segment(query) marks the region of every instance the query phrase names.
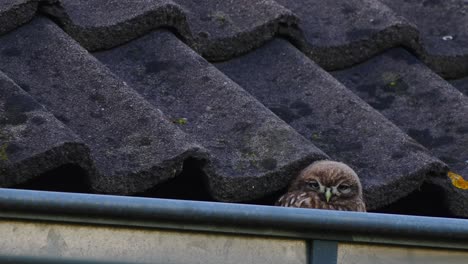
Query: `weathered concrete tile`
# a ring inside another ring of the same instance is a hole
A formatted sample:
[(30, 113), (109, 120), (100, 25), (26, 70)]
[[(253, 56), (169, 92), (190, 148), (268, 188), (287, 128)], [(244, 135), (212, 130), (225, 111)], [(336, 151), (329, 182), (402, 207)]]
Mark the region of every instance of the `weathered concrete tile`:
[(42, 5), (41, 10), (54, 18), (64, 30), (84, 47), (89, 50), (106, 49), (119, 45), (137, 37), (145, 34), (154, 29), (162, 26), (171, 27), (175, 27), (184, 36), (190, 37), (186, 23), (185, 15), (181, 7), (170, 0), (134, 0), (130, 1), (112, 0), (101, 0), (97, 1), (79, 0), (59, 0), (51, 3)]
[(287, 36), (302, 51), (321, 66), (328, 70), (338, 70), (364, 61), (389, 48), (404, 46), (412, 50), (427, 64), (440, 75), (450, 78), (458, 78), (468, 75), (468, 40), (467, 29), (466, 2), (462, 0), (438, 1), (407, 1), (351, 0), (321, 1), (293, 0), (223, 0), (140, 0), (130, 1), (108, 0), (95, 1), (81, 0), (58, 0), (41, 4), (41, 10), (50, 15), (63, 27), (65, 31), (87, 49), (92, 51), (111, 48), (143, 35), (156, 28), (165, 27), (174, 28), (191, 47), (207, 59), (213, 61), (230, 59), (256, 48), (277, 35)]
[(291, 12), (272, 0), (245, 0), (241, 1), (225, 0), (194, 1), (190, 0), (142, 0), (130, 1), (108, 0), (95, 1), (81, 0), (62, 0), (48, 6), (44, 5), (42, 10), (55, 18), (67, 32), (83, 46), (90, 50), (106, 49), (119, 45), (159, 27), (173, 27), (189, 43), (191, 47), (207, 58), (217, 60), (228, 58), (245, 52), (260, 45), (277, 33), (280, 27), (287, 27), (295, 23), (296, 19)]
[(403, 18), (398, 16), (389, 8), (376, 0), (346, 0), (324, 1), (292, 0), (278, 0), (277, 2), (288, 8), (300, 18), (298, 32), (291, 31), (286, 33), (293, 35), (293, 39), (301, 50), (321, 66), (329, 70), (343, 68), (370, 58), (383, 50), (410, 42), (417, 38), (418, 32), (413, 25)]
[(114, 49), (93, 54), (101, 61), (138, 91), (142, 96), (164, 112), (169, 118), (210, 152), (211, 162), (203, 169), (207, 175), (210, 190), (216, 199), (226, 201), (240, 201), (258, 198), (285, 187), (291, 178), (296, 176), (297, 172), (314, 160), (326, 158), (324, 154), (285, 123), (278, 118), (235, 83), (221, 73), (168, 31), (157, 31), (146, 36)]
[(449, 81), (451, 84), (459, 90), (466, 95), (468, 95), (468, 77), (465, 78), (454, 80)]
[(422, 47), (417, 50), (424, 61), (427, 64), (434, 70), (445, 77), (456, 77), (468, 75), (468, 2), (464, 0), (426, 0), (422, 1), (418, 0), (381, 0), (396, 13), (403, 16), (416, 25), (420, 33)]
[(94, 174), (92, 163), (89, 158), (89, 151), (80, 138), (59, 121), (41, 105), (0, 71), (0, 186), (7, 187), (24, 182), (46, 171), (54, 169), (67, 164), (79, 165), (90, 174)]
[[(332, 73), (336, 78), (398, 126), (413, 138), (449, 165), (451, 170), (468, 178), (468, 125), (468, 98), (451, 85), (442, 79), (416, 58), (403, 49), (394, 49), (372, 59), (365, 63), (346, 70)], [(464, 200), (460, 203), (464, 206), (450, 204), (450, 209), (456, 214), (462, 216), (468, 216), (468, 191), (452, 191), (452, 186), (444, 186), (448, 190), (446, 194), (449, 200)], [(448, 178), (444, 175), (444, 181), (448, 183)]]
[(395, 201), (416, 189), (426, 179), (428, 174), (440, 172), (444, 164), (429, 155), (427, 151), (367, 104), (347, 89), (330, 75), (305, 56), (285, 40), (277, 39), (263, 47), (242, 57), (218, 64), (216, 66), (304, 136), (333, 158), (346, 163), (356, 170), (362, 181), (368, 209), (374, 209)]
[(200, 147), (192, 142), (186, 135), (165, 118), (161, 111), (151, 105), (114, 75), (52, 22), (44, 18), (37, 18), (30, 23), (0, 38), (0, 69), (4, 72), (43, 105), (57, 118), (83, 139), (91, 151), (91, 156), (97, 166), (98, 176), (91, 179), (92, 187), (97, 191), (102, 192), (126, 194), (143, 191), (162, 181), (172, 177), (178, 173), (187, 157), (200, 155)]
[(297, 24), (297, 19), (292, 12), (282, 6), (271, 0), (199, 0), (195, 1), (191, 0), (173, 0), (183, 6), (186, 11), (187, 20), (195, 42), (194, 48), (207, 59), (212, 60), (221, 60), (230, 58), (244, 53), (259, 46), (276, 35), (280, 30), (284, 30)]
[(16, 28), (32, 19), (36, 12), (39, 0), (2, 0), (0, 3), (0, 35), (5, 33)]

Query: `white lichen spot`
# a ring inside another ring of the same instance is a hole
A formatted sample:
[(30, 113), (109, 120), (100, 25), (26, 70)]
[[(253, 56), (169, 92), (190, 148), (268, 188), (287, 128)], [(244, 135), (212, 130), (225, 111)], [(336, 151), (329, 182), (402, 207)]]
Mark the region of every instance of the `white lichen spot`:
[(445, 35), (447, 36), (443, 36), (442, 38), (444, 41), (453, 40), (453, 36), (449, 35)]

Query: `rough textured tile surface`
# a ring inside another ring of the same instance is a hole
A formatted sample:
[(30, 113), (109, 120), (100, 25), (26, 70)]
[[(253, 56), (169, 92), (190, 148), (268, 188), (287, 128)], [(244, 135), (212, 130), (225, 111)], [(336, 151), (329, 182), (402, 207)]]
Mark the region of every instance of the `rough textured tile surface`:
[(26, 181), (46, 171), (68, 164), (77, 164), (84, 168), (88, 173), (92, 173), (92, 165), (89, 159), (89, 151), (78, 136), (77, 136), (45, 109), (28, 94), (0, 71), (0, 186), (6, 187)]
[(63, 28), (70, 35), (84, 47), (89, 50), (104, 49), (113, 47), (119, 45), (146, 33), (155, 28), (163, 26), (175, 27), (183, 35), (189, 36), (185, 22), (185, 15), (179, 6), (170, 0), (134, 0), (130, 1), (112, 0), (93, 1), (83, 0), (60, 0), (47, 5), (42, 5), (42, 11), (52, 16)]
[(297, 18), (287, 9), (271, 0), (189, 0), (174, 0), (186, 9), (187, 18), (195, 43), (195, 49), (205, 57), (212, 60), (226, 59), (246, 52), (258, 46), (271, 38), (281, 30), (285, 30), (297, 23)]
[(422, 56), (425, 62), (429, 64), (434, 70), (445, 76), (449, 77), (464, 76), (468, 75), (468, 2), (465, 0), (383, 0), (381, 1), (393, 9), (396, 13), (405, 17), (417, 26), (421, 36), (422, 49), (418, 51)]
[(108, 0), (97, 1), (79, 0), (61, 0), (60, 2), (44, 7), (43, 10), (54, 17), (72, 37), (89, 50), (94, 50), (113, 47), (146, 33), (152, 29), (163, 26), (174, 27), (192, 47), (204, 56), (216, 60), (225, 59), (245, 52), (263, 43), (277, 33), (280, 27), (287, 27), (295, 23), (296, 19), (291, 12), (272, 0), (259, 0), (227, 1), (215, 0), (203, 1), (181, 0), (142, 0), (130, 1)]
[(386, 49), (408, 43), (417, 38), (418, 31), (403, 18), (399, 17), (389, 8), (376, 0), (348, 0), (326, 1), (292, 0), (278, 0), (277, 2), (294, 12), (300, 19), (299, 26), (300, 32), (291, 32), (300, 49), (320, 65), (328, 69), (342, 68), (365, 60)]
[(39, 18), (26, 25), (0, 38), (0, 70), (2, 70), (74, 132), (81, 137), (90, 149), (99, 174), (90, 180), (95, 191), (126, 194), (145, 190), (164, 180), (174, 176), (181, 169), (183, 161), (189, 156), (198, 154), (199, 146), (191, 143), (186, 135), (165, 118), (159, 110), (151, 105), (108, 70), (53, 23), (45, 18)]
[(427, 151), (367, 104), (348, 90), (330, 75), (311, 61), (286, 41), (278, 39), (255, 51), (236, 59), (215, 65), (222, 71), (239, 84), (275, 113), (334, 159), (345, 162), (356, 170), (362, 182), (368, 208), (373, 209), (391, 203), (418, 188), (428, 174), (440, 172), (444, 165), (427, 154)]
[(466, 95), (468, 95), (468, 77), (460, 79), (450, 81), (451, 84), (459, 90)]
[[(378, 110), (417, 141), (426, 147), (442, 160), (448, 164), (451, 170), (463, 175), (468, 176), (468, 133), (468, 98), (433, 72), (413, 56), (403, 49), (393, 49), (365, 63), (343, 71), (333, 73), (333, 75), (372, 106)], [(452, 211), (459, 215), (468, 216), (468, 191), (453, 191), (453, 186), (445, 186), (450, 201), (458, 200), (465, 201), (462, 206), (451, 206)]]
[(40, 0), (2, 0), (0, 3), (0, 35), (5, 33), (23, 24), (32, 19), (37, 9), (38, 1)]
[(142, 0), (130, 1), (108, 0), (97, 1), (77, 0), (61, 0), (46, 4), (41, 4), (41, 10), (52, 16), (65, 30), (83, 46), (90, 50), (106, 49), (119, 45), (144, 34), (155, 28), (164, 27), (174, 28), (194, 50), (209, 60), (225, 60), (252, 50), (279, 34), (289, 37), (307, 55), (327, 70), (341, 69), (366, 60), (387, 49), (400, 46), (408, 47), (433, 69), (443, 76), (453, 78), (466, 76), (468, 72), (467, 31), (464, 26), (468, 23), (466, 2), (462, 0), (438, 1), (405, 1), (353, 0), (321, 1), (293, 0), (251, 0), (233, 1), (211, 0), (207, 1), (179, 0)]
[(285, 187), (298, 171), (314, 160), (326, 158), (324, 154), (284, 122), (278, 118), (235, 83), (221, 73), (168, 31), (158, 31), (109, 51), (98, 52), (94, 55), (139, 92), (149, 101), (160, 109), (184, 131), (192, 136), (211, 153), (211, 162), (204, 169), (207, 175), (210, 190), (216, 199), (227, 201), (237, 201), (255, 199)]

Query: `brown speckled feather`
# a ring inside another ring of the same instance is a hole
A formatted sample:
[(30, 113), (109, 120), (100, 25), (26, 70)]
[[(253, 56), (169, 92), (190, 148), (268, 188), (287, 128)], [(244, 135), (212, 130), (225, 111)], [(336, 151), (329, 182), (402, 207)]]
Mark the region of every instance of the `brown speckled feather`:
[[(362, 188), (358, 176), (350, 167), (343, 163), (332, 161), (318, 161), (305, 168), (291, 184), (287, 193), (280, 197), (275, 205), (287, 207), (308, 208), (366, 212), (366, 208), (362, 194)], [(330, 196), (328, 202), (325, 198), (325, 189)]]
[(366, 208), (364, 202), (361, 200), (357, 200), (349, 201), (346, 203), (339, 203), (331, 204), (322, 202), (318, 196), (311, 192), (292, 191), (285, 194), (279, 198), (275, 205), (280, 206), (287, 207), (306, 208), (325, 209), (332, 210), (349, 211), (353, 211), (366, 212)]

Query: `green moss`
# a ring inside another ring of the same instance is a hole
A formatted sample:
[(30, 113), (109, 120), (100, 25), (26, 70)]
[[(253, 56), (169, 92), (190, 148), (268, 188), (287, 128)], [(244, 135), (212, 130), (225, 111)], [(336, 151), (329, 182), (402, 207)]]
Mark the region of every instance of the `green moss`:
[(396, 77), (396, 78), (388, 82), (386, 85), (388, 89), (388, 90), (395, 91), (399, 91), (400, 89), (399, 87), (402, 82), (401, 77)]
[(188, 121), (187, 118), (180, 118), (176, 119), (172, 122), (179, 125), (186, 125)]
[(219, 138), (218, 137), (217, 142), (221, 144), (226, 144), (227, 142), (225, 139)]
[(402, 78), (399, 74), (391, 72), (384, 72), (382, 75), (382, 79), (384, 83), (388, 88), (392, 88), (392, 89), (397, 87), (401, 81), (401, 77)]
[(8, 145), (9, 144), (5, 143), (1, 146), (0, 147), (0, 160), (3, 161), (8, 161), (8, 156), (6, 152), (6, 150), (8, 146)]
[(245, 156), (252, 166), (257, 167), (258, 167), (257, 160), (257, 155), (255, 153), (251, 152), (247, 153), (246, 152)]
[[(9, 159), (6, 151), (9, 144), (6, 142), (9, 142), (10, 138), (10, 136), (2, 131), (0, 131), (0, 161), (6, 161)], [(3, 144), (2, 142), (3, 140)]]
[(248, 152), (241, 152), (240, 155), (240, 159), (237, 161), (235, 166), (233, 167), (238, 171), (242, 171), (252, 167), (259, 168), (258, 159), (258, 155), (250, 151)]
[(319, 133), (313, 133), (311, 137), (312, 140), (319, 140), (321, 137)]
[(384, 72), (381, 74), (383, 82), (388, 84), (389, 83), (396, 80), (400, 79), (400, 78), (399, 74), (392, 72)]
[(0, 132), (0, 140), (4, 140), (8, 139), (8, 136), (4, 133), (1, 131)]
[(224, 26), (225, 24), (230, 22), (229, 16), (223, 12), (221, 11), (214, 11), (210, 16), (213, 20), (217, 21), (220, 25)]
[(255, 158), (258, 156), (256, 154), (252, 152), (247, 152), (249, 153), (245, 153), (244, 156), (251, 159)]
[(242, 153), (242, 157), (243, 159), (248, 161), (251, 165), (257, 167), (257, 155), (255, 153), (251, 152), (245, 152), (247, 153)]
[(392, 81), (387, 82), (385, 88), (386, 92), (390, 93), (394, 93), (400, 95), (406, 93), (409, 87), (400, 76), (396, 76), (395, 79), (391, 80)]

